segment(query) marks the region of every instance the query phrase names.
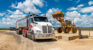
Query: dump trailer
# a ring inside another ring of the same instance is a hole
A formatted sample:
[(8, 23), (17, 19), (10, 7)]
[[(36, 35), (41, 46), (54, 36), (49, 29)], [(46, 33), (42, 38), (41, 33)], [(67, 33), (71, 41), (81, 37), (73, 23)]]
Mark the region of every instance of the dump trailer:
[(74, 26), (74, 22), (73, 25), (71, 20), (64, 20), (64, 13), (61, 11), (57, 11), (59, 12), (54, 12), (56, 13), (52, 14), (53, 18), (58, 20), (61, 24), (61, 27), (58, 28), (58, 33), (62, 33), (60, 32), (64, 31), (64, 33), (68, 33), (71, 32), (76, 33), (77, 31), (77, 29), (75, 25)]
[(40, 16), (35, 14), (31, 14), (31, 15), (25, 17), (17, 21), (16, 20), (16, 25), (17, 31), (15, 31), (19, 34), (21, 34), (25, 37), (28, 37), (33, 40), (40, 39), (53, 39), (55, 36), (55, 32), (54, 28), (53, 28), (51, 23), (49, 22), (48, 21), (47, 17)]

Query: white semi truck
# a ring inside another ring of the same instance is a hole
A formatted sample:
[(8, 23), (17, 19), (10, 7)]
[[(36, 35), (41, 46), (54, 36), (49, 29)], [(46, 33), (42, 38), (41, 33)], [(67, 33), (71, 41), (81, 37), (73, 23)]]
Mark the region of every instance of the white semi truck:
[(51, 23), (49, 22), (48, 21), (47, 17), (37, 15), (33, 14), (30, 15), (25, 17), (17, 21), (16, 20), (16, 25), (17, 31), (15, 31), (19, 34), (22, 34), (23, 36), (28, 37), (33, 40), (40, 39), (53, 39), (55, 36), (55, 32), (54, 28), (53, 28)]

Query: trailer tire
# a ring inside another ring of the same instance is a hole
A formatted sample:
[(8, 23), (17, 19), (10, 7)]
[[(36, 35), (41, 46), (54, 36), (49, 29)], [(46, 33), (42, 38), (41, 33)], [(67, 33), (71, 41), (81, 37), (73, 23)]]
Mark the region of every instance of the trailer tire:
[(27, 37), (27, 34), (23, 33), (22, 33), (24, 37)]
[(22, 34), (22, 30), (21, 32), (20, 30), (18, 34)]
[(18, 34), (19, 33), (17, 29), (16, 33)]
[(18, 34), (22, 34), (22, 31), (17, 30), (16, 33)]
[(63, 32), (59, 30), (61, 30), (61, 27), (59, 27), (57, 31), (59, 32), (57, 33), (59, 33)]
[(20, 34), (20, 31), (18, 30), (15, 32), (18, 34)]
[(75, 33), (77, 32), (77, 28), (73, 28), (72, 32)]
[(64, 28), (64, 33), (69, 33), (69, 28), (67, 27)]

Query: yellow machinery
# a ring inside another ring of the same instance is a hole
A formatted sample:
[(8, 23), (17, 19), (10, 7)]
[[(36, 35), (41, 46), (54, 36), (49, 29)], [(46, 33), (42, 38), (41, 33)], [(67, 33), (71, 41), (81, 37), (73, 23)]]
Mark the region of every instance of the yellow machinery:
[(62, 17), (64, 17), (64, 13), (61, 12), (63, 11), (57, 11), (59, 12), (54, 12), (56, 13), (52, 14), (53, 18), (58, 20), (61, 24), (62, 27), (58, 28), (58, 33), (61, 33), (63, 30), (65, 33), (69, 33), (70, 31), (74, 33), (78, 32), (77, 31), (77, 29), (75, 25), (73, 24), (72, 24), (71, 20), (65, 20), (64, 22), (64, 18)]

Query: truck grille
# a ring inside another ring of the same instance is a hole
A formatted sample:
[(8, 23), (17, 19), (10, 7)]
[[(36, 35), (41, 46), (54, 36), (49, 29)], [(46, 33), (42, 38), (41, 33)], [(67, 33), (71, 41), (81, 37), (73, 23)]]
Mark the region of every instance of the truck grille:
[(43, 26), (42, 29), (43, 27), (43, 33), (47, 33), (47, 26)]
[(43, 28), (43, 33), (52, 33), (52, 26), (47, 26), (49, 27), (46, 26), (41, 27)]
[(48, 33), (52, 33), (52, 26), (48, 26)]

